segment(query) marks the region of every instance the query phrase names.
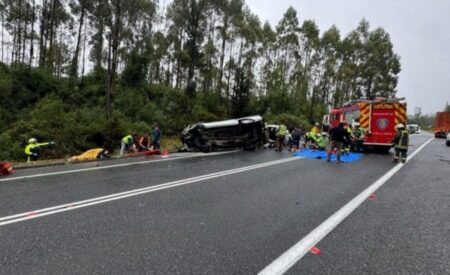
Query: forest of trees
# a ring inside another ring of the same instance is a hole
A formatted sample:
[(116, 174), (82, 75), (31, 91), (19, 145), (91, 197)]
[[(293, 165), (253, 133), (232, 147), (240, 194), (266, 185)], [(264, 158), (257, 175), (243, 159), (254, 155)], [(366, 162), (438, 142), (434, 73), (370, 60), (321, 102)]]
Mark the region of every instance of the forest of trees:
[(187, 124), (197, 121), (206, 121), (257, 114), (263, 115), (267, 121), (307, 125), (320, 119), (330, 107), (338, 106), (351, 99), (376, 96), (389, 97), (395, 96), (401, 58), (394, 52), (389, 34), (382, 28), (371, 29), (369, 23), (363, 18), (355, 29), (344, 36), (335, 25), (321, 32), (313, 20), (300, 21), (301, 13), (290, 7), (274, 27), (261, 19), (249, 9), (244, 0), (150, 0), (0, 0), (1, 51), (0, 56), (0, 159), (23, 159), (23, 149), (29, 137), (56, 140), (59, 144), (50, 157), (66, 156), (106, 142), (115, 145), (121, 136), (132, 130), (147, 131), (155, 124), (159, 124), (167, 135), (176, 135)]

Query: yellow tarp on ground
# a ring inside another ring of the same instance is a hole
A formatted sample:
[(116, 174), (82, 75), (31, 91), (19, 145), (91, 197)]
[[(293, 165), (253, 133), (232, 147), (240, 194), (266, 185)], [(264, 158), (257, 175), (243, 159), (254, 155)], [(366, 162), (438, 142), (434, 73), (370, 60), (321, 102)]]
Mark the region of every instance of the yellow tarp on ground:
[(96, 148), (87, 151), (80, 155), (69, 158), (69, 161), (80, 161), (93, 160), (97, 159), (98, 154), (104, 150), (101, 148)]

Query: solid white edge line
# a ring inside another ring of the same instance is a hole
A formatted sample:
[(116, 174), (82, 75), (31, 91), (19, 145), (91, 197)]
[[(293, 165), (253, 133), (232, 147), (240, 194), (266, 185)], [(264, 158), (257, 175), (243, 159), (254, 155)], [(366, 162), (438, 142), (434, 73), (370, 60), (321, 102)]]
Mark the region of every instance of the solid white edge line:
[[(369, 196), (375, 192), (404, 166), (404, 164), (399, 163), (354, 198), (308, 234), (281, 255), (270, 264), (258, 273), (260, 275), (268, 275), (283, 274), (291, 267), (299, 261), (310, 249), (324, 238), (369, 197)], [(407, 162), (408, 162), (434, 138), (431, 138), (423, 144), (408, 157)]]
[(233, 151), (223, 152), (210, 153), (202, 155), (193, 155), (170, 158), (154, 160), (143, 161), (135, 162), (131, 162), (125, 163), (106, 166), (102, 166), (70, 170), (54, 172), (37, 174), (24, 176), (12, 177), (8, 178), (0, 179), (0, 182), (19, 180), (33, 178), (43, 177), (50, 176), (67, 174), (74, 173), (89, 171), (101, 170), (106, 169), (131, 166), (135, 165), (139, 165), (158, 162), (162, 162), (176, 160), (193, 158), (204, 157), (214, 156), (221, 155), (238, 152), (240, 152), (236, 150)]
[(0, 218), (0, 222), (1, 221), (12, 219), (23, 216), (27, 216), (31, 213), (36, 214), (62, 208), (72, 207), (78, 205), (111, 198), (121, 196), (128, 194), (140, 192), (148, 190), (167, 186), (171, 186), (176, 184), (185, 182), (189, 182), (200, 179), (205, 179), (210, 178), (214, 176), (218, 176), (227, 175), (236, 171), (237, 172), (250, 170), (268, 166), (283, 163), (297, 158), (293, 157), (292, 158), (288, 158), (262, 163), (244, 167), (227, 170), (195, 177), (178, 180), (157, 185), (150, 186), (142, 188), (136, 189), (99, 197), (64, 204), (51, 207), (22, 213), (3, 217)]
[(249, 166), (210, 174), (188, 179), (181, 180), (143, 188), (137, 189), (115, 194), (72, 203), (65, 204), (43, 209), (26, 212), (10, 216), (0, 218), (0, 226), (41, 217), (58, 213), (108, 202), (130, 197), (157, 191), (171, 188), (220, 177), (257, 169), (288, 162), (295, 160), (302, 159), (301, 157), (291, 157), (283, 159)]

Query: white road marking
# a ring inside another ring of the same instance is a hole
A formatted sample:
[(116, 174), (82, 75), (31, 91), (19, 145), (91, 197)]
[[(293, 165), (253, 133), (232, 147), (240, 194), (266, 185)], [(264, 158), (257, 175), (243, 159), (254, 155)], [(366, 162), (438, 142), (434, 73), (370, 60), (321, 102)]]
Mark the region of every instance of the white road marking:
[(148, 187), (128, 191), (109, 195), (90, 199), (46, 208), (37, 210), (30, 211), (0, 218), (0, 226), (37, 218), (58, 213), (95, 205), (117, 200), (148, 193), (198, 182), (233, 174), (240, 173), (252, 170), (285, 163), (292, 161), (302, 159), (299, 157), (292, 157), (269, 162), (228, 170), (219, 172), (185, 179), (166, 183)]
[[(285, 252), (274, 261), (257, 274), (262, 275), (266, 275), (283, 274), (296, 263), (314, 246), (324, 238), (358, 207), (372, 194), (375, 192), (404, 166), (404, 164), (399, 163), (349, 202), (336, 212), (307, 235), (293, 246)], [(430, 142), (434, 139), (432, 137), (421, 146), (408, 157), (407, 162), (409, 161)]]
[(227, 153), (239, 152), (237, 151), (229, 151), (227, 152), (221, 152), (202, 154), (194, 155), (190, 154), (190, 155), (172, 158), (168, 158), (156, 160), (151, 160), (135, 162), (131, 162), (125, 163), (106, 166), (102, 166), (86, 168), (69, 170), (56, 172), (43, 173), (31, 175), (14, 177), (8, 177), (0, 180), (0, 182), (19, 180), (33, 178), (43, 177), (50, 176), (67, 174), (83, 172), (89, 171), (93, 171), (107, 169), (122, 167), (126, 167), (130, 166), (146, 164), (150, 163), (167, 161), (185, 159), (189, 158), (206, 157), (218, 155), (229, 154)]

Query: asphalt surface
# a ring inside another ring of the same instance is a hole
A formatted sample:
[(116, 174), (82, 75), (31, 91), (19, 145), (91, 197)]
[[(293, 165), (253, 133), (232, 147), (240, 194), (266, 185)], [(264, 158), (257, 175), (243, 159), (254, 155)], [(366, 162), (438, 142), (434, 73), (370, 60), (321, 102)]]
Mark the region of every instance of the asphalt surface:
[[(256, 274), (393, 167), (391, 154), (366, 154), (361, 161), (349, 164), (326, 163), (322, 160), (298, 159), (268, 166), (221, 176), (167, 189), (130, 197), (0, 226), (0, 274)], [(365, 202), (317, 245), (321, 251), (320, 255), (308, 254), (289, 270), (289, 274), (418, 274), (450, 274), (450, 240), (450, 148), (446, 147), (444, 140), (433, 140), (384, 185), (378, 190), (376, 199)], [(235, 152), (206, 156), (202, 154), (174, 155), (165, 160), (139, 159), (114, 161), (22, 170), (13, 175), (18, 179), (5, 181), (0, 177), (0, 217), (83, 200), (229, 170), (291, 158), (289, 152), (277, 153), (270, 149), (252, 152)], [(411, 136), (411, 153), (430, 138), (428, 134)], [(45, 175), (33, 178), (19, 178), (32, 175), (70, 171), (68, 174)], [(73, 171), (101, 167), (103, 169)]]

